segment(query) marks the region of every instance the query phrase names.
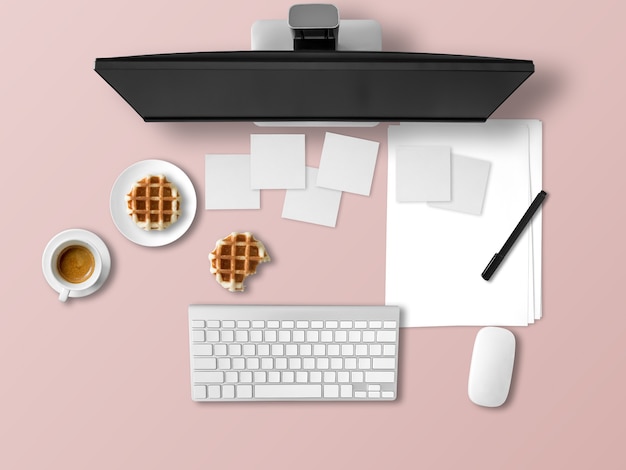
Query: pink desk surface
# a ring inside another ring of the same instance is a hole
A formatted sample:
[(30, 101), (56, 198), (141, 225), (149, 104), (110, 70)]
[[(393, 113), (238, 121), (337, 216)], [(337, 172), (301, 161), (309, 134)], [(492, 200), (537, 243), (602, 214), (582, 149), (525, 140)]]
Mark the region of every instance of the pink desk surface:
[[(513, 3), (491, 0), (429, 2), (401, 0), (336, 2), (342, 18), (378, 20), (382, 24), (384, 49), (498, 56), (534, 60), (537, 72), (493, 116), (501, 118), (536, 118), (544, 121), (544, 187), (551, 195), (544, 208), (544, 319), (532, 327), (512, 329), (520, 342), (513, 387), (507, 406), (495, 410), (473, 406), (466, 394), (469, 361), (476, 328), (405, 329), (401, 334), (400, 397), (395, 403), (279, 403), (202, 405), (190, 401), (186, 306), (191, 303), (384, 303), (386, 126), (345, 133), (382, 142), (371, 197), (344, 195), (336, 230), (281, 219), (283, 191), (264, 191), (261, 211), (213, 212), (204, 211), (204, 153), (247, 153), (253, 124), (146, 124), (93, 70), (95, 58), (149, 53), (249, 49), (250, 26), (258, 19), (286, 18), (290, 1), (151, 0), (94, 2), (37, 0), (29, 2), (3, 2), (0, 41), (2, 67), (0, 146), (3, 170), (2, 278), (0, 328), (0, 469), (346, 468), (422, 468), (523, 469), (624, 468), (623, 423), (626, 418), (624, 280), (625, 176), (624, 119), (626, 73), (623, 1), (574, 2), (534, 0)], [(191, 230), (174, 245), (146, 249), (128, 241), (114, 226), (109, 211), (109, 192), (117, 176), (133, 162), (150, 158), (170, 160), (188, 173), (198, 192), (199, 210)], [(107, 242), (113, 257), (113, 271), (106, 286), (92, 297), (61, 304), (41, 274), (41, 255), (48, 240), (59, 231), (76, 226), (92, 230)], [(244, 295), (226, 293), (210, 276), (207, 256), (217, 239), (235, 230), (251, 230), (265, 242), (275, 261), (263, 267)], [(306, 129), (308, 165), (317, 166), (324, 129)]]

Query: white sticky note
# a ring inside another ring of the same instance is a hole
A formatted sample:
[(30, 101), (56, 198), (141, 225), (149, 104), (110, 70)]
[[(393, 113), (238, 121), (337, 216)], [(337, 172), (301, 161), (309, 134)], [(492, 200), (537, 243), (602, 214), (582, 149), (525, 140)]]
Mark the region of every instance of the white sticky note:
[(396, 148), (396, 198), (398, 202), (451, 201), (451, 180), (450, 147), (444, 146), (408, 146)]
[(317, 184), (321, 187), (354, 193), (361, 195), (369, 196), (378, 154), (379, 142), (371, 141), (327, 132), (325, 136), (319, 168)]
[(283, 218), (316, 224), (335, 228), (341, 199), (341, 191), (334, 190), (320, 187), (316, 185), (318, 176), (318, 169), (309, 167), (306, 167), (306, 189), (290, 189), (286, 191), (282, 215)]
[(250, 184), (250, 155), (224, 155), (210, 154), (205, 156), (205, 206), (206, 210), (217, 209), (260, 209), (260, 191), (251, 189)]
[(485, 160), (478, 159), (459, 155), (453, 155), (451, 159), (452, 195), (450, 202), (429, 202), (429, 206), (445, 209), (476, 215), (481, 214), (487, 186), (490, 168), (490, 162)]
[(305, 135), (301, 134), (251, 134), (251, 173), (250, 183), (252, 189), (288, 189), (305, 187)]

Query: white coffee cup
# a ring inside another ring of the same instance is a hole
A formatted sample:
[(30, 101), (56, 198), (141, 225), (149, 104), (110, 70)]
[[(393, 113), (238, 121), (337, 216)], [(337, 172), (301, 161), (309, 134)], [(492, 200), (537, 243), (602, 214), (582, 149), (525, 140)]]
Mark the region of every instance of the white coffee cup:
[(59, 294), (59, 300), (64, 302), (70, 297), (81, 297), (90, 293), (97, 288), (96, 284), (103, 279), (103, 261), (102, 250), (103, 242), (93, 233), (80, 229), (72, 229), (60, 233), (51, 240), (46, 248), (42, 262), (44, 274), (49, 283)]

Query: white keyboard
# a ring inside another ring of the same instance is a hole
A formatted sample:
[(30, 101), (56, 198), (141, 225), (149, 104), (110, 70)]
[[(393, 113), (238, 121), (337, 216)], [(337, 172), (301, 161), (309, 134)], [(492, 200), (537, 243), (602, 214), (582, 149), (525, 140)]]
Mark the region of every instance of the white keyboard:
[(217, 305), (189, 305), (190, 358), (192, 399), (196, 401), (246, 401), (269, 400), (277, 401), (312, 400), (395, 400), (397, 396), (397, 376), (399, 328), (399, 308), (387, 306), (268, 306)]

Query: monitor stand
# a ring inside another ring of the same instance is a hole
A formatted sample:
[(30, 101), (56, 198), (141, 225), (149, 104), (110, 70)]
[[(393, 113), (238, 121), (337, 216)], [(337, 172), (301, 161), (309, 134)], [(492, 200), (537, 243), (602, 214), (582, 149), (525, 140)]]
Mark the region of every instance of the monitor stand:
[[(338, 34), (336, 40), (336, 50), (363, 51), (382, 51), (382, 33), (380, 24), (374, 20), (339, 20)], [(294, 36), (293, 29), (288, 20), (259, 20), (252, 25), (251, 32), (251, 50), (278, 50), (283, 51), (294, 50)], [(254, 122), (258, 127), (376, 127), (379, 122), (340, 122), (296, 121), (294, 122)]]

